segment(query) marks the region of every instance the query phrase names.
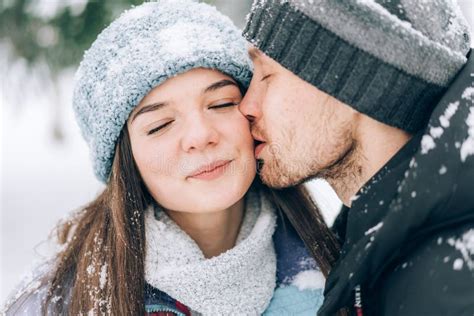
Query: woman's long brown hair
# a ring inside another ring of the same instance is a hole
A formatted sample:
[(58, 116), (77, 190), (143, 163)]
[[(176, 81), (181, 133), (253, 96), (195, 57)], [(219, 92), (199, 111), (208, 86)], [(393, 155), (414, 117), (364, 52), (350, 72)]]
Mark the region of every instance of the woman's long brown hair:
[[(59, 255), (48, 295), (43, 307), (43, 313), (75, 315), (84, 314), (94, 310), (96, 314), (127, 315), (141, 315), (145, 314), (144, 297), (145, 282), (144, 276), (145, 237), (144, 214), (147, 206), (154, 202), (142, 181), (133, 158), (128, 131), (126, 125), (119, 138), (108, 184), (102, 193), (67, 222), (63, 223), (59, 226), (59, 239), (65, 248)], [(271, 190), (267, 188), (267, 193), (279, 209), (285, 214), (296, 229), (323, 272), (327, 276), (339, 253), (339, 246), (334, 236), (325, 224), (321, 215), (305, 187), (300, 186), (281, 190)]]
[(334, 234), (326, 224), (322, 215), (307, 189), (303, 184), (298, 186), (292, 187), (279, 190), (269, 189), (270, 194), (275, 204), (283, 213), (296, 230), (320, 268), (323, 274), (327, 277), (331, 269), (339, 257), (340, 246)]
[(96, 314), (127, 315), (143, 315), (145, 311), (144, 306), (144, 251), (145, 241), (144, 218), (145, 209), (151, 200), (142, 182), (132, 156), (131, 146), (127, 128), (124, 127), (117, 146), (109, 181), (103, 192), (80, 212), (72, 221), (62, 224), (59, 230), (59, 240), (67, 246), (60, 255), (57, 266), (43, 310), (47, 313), (47, 308), (52, 308), (53, 314), (79, 315), (92, 311)]

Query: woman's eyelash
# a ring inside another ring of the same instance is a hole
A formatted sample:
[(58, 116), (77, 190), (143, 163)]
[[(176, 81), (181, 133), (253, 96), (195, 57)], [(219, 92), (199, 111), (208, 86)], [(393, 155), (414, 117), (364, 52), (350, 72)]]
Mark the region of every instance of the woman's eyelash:
[[(149, 131), (148, 131), (147, 135), (150, 135), (155, 133), (166, 127), (174, 121), (171, 121), (164, 124), (152, 129)], [(209, 109), (217, 109), (229, 107), (237, 105), (237, 103), (231, 102), (227, 103), (226, 103), (209, 107)]]
[(222, 104), (209, 107), (209, 109), (217, 109), (222, 108), (229, 107), (237, 105), (237, 103), (224, 103), (226, 104)]
[(157, 132), (162, 129), (166, 127), (173, 122), (171, 121), (169, 122), (168, 122), (153, 129), (148, 132), (147, 135), (150, 135)]

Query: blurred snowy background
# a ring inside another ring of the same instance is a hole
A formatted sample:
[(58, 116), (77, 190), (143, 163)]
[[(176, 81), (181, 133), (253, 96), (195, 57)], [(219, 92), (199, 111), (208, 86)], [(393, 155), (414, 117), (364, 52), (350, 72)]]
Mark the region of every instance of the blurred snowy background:
[[(75, 69), (83, 54), (100, 31), (123, 10), (133, 4), (141, 4), (143, 0), (118, 0), (110, 1), (88, 0), (0, 0), (0, 125), (0, 305), (21, 277), (35, 261), (52, 250), (47, 243), (48, 235), (59, 219), (93, 199), (103, 187), (93, 176), (86, 144), (82, 139), (71, 109), (72, 81)], [(336, 195), (324, 181), (313, 181), (309, 185), (325, 215), (328, 222), (332, 222), (341, 205)], [(206, 2), (214, 4), (225, 14), (231, 17), (239, 27), (243, 27), (246, 15), (251, 5), (251, 0), (215, 0)], [(474, 23), (474, 0), (458, 0), (472, 27)]]

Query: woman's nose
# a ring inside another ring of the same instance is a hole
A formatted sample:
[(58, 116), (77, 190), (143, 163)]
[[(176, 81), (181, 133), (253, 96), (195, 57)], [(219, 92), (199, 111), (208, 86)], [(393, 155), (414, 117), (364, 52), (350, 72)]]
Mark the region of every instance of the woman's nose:
[(182, 148), (185, 152), (196, 151), (194, 150), (200, 151), (210, 147), (214, 146), (218, 143), (219, 139), (219, 134), (217, 130), (210, 119), (206, 119), (204, 115), (195, 115), (187, 123), (184, 135), (181, 142), (182, 144)]

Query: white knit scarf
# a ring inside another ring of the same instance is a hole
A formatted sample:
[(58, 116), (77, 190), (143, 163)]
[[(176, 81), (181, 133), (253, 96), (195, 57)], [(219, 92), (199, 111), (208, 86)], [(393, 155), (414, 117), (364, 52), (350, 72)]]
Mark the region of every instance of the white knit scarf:
[(250, 190), (246, 197), (246, 210), (235, 247), (216, 257), (206, 259), (197, 244), (171, 219), (162, 210), (155, 213), (152, 207), (147, 210), (145, 222), (146, 228), (146, 239), (145, 278), (148, 283), (179, 301), (194, 311), (207, 315), (259, 315), (263, 313), (271, 300), (276, 283), (276, 256), (272, 239), (276, 224), (276, 218), (270, 203), (263, 195)]

